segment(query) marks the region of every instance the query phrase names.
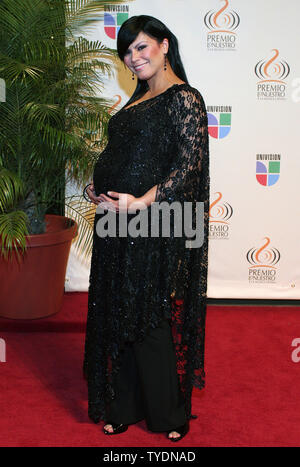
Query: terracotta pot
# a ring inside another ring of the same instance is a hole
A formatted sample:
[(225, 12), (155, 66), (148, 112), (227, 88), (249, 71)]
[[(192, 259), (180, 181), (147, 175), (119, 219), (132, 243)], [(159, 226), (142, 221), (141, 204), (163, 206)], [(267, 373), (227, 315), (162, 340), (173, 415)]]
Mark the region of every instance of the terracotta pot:
[(61, 308), (64, 291), (65, 276), (72, 239), (77, 235), (77, 225), (74, 220), (61, 216), (47, 214), (46, 219), (46, 232), (43, 234), (27, 236), (27, 252), (19, 263), (15, 257), (12, 262), (0, 258), (0, 317), (15, 319), (33, 319), (45, 317), (58, 313)]

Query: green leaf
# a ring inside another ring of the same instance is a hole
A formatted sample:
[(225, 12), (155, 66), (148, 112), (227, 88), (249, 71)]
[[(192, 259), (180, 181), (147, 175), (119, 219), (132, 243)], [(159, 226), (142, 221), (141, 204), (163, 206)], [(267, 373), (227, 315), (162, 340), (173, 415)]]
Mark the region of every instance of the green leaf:
[(27, 220), (26, 214), (22, 211), (15, 211), (5, 214), (0, 214), (0, 237), (1, 255), (7, 260), (12, 260), (14, 254), (16, 254), (17, 258), (21, 259), (20, 250), (23, 255), (26, 250), (26, 235), (28, 235)]
[(0, 213), (5, 213), (13, 209), (16, 205), (19, 199), (24, 195), (23, 184), (21, 179), (15, 174), (4, 168), (0, 168)]
[[(0, 0), (0, 77), (5, 80), (6, 100), (0, 104), (0, 210), (2, 230), (1, 241), (5, 252), (12, 251), (14, 246), (19, 245), (17, 252), (23, 252), (22, 236), (26, 230), (25, 225), (28, 218), (31, 233), (31, 218), (37, 217), (41, 224), (45, 212), (65, 214), (65, 185), (67, 180), (78, 183), (90, 178), (97, 158), (106, 145), (108, 124), (115, 101), (103, 95), (105, 79), (113, 77), (117, 59), (117, 51), (96, 40), (88, 40), (85, 36), (103, 20), (106, 0)], [(78, 243), (85, 249), (91, 251), (91, 238), (89, 216), (91, 206), (81, 205), (79, 201), (72, 209), (88, 238)], [(121, 4), (125, 1), (110, 0), (109, 4)], [(32, 205), (28, 207), (25, 201), (29, 199)], [(31, 216), (27, 214), (30, 207)]]

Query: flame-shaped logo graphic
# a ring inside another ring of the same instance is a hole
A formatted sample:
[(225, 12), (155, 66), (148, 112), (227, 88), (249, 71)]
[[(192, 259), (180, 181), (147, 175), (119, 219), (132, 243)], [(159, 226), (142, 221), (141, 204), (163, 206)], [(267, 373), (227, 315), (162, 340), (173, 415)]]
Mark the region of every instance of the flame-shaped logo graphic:
[(235, 34), (233, 31), (239, 26), (240, 22), (240, 18), (238, 14), (234, 11), (229, 11), (225, 13), (229, 5), (229, 0), (221, 0), (225, 2), (224, 6), (216, 12), (212, 10), (207, 13), (204, 18), (204, 22), (208, 29), (215, 33), (218, 32), (222, 32)]
[(280, 260), (280, 253), (278, 249), (274, 248), (267, 248), (270, 243), (270, 237), (264, 237), (265, 243), (259, 248), (252, 248), (248, 251), (246, 256), (249, 263), (254, 265), (250, 267), (267, 267), (275, 269), (274, 265)]
[(227, 225), (229, 219), (230, 219), (233, 214), (233, 209), (229, 203), (225, 202), (219, 203), (222, 198), (222, 193), (218, 192), (216, 192), (217, 196), (216, 200), (212, 203), (211, 204), (209, 210), (209, 214), (210, 222), (226, 223)]
[(273, 55), (269, 60), (262, 60), (257, 63), (255, 67), (255, 73), (257, 77), (262, 81), (259, 82), (267, 82), (271, 81), (273, 82), (284, 83), (284, 79), (288, 76), (290, 72), (290, 68), (287, 62), (283, 61), (284, 60), (278, 61), (277, 60), (279, 53), (278, 49), (272, 49)]
[(110, 115), (113, 110), (114, 109), (119, 105), (122, 99), (120, 95), (116, 95), (113, 97), (117, 97), (117, 101), (109, 108), (108, 112)]

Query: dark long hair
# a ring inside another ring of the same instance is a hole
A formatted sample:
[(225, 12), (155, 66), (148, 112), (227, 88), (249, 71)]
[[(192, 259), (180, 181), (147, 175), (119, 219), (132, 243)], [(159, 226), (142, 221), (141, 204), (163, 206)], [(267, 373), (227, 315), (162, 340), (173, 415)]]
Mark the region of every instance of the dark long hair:
[[(162, 42), (164, 38), (167, 38), (169, 42), (169, 47), (167, 55), (170, 65), (176, 76), (187, 83), (188, 83), (187, 77), (180, 57), (178, 43), (176, 36), (159, 20), (151, 16), (145, 15), (141, 15), (131, 17), (123, 23), (119, 31), (117, 39), (117, 50), (120, 59), (124, 62), (124, 56), (129, 46), (136, 38), (141, 31), (155, 39), (160, 43)], [(147, 81), (138, 79), (136, 88), (127, 105), (140, 97), (149, 89)]]

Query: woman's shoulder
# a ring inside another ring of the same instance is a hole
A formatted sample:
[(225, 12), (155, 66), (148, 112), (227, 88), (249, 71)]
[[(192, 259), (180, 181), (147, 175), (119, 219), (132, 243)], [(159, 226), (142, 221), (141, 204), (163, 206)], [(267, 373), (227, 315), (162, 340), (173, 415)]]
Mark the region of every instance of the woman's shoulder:
[(199, 105), (205, 109), (205, 104), (204, 99), (201, 92), (196, 88), (192, 86), (188, 83), (180, 83), (172, 85), (172, 91), (173, 105), (188, 107), (192, 105)]

